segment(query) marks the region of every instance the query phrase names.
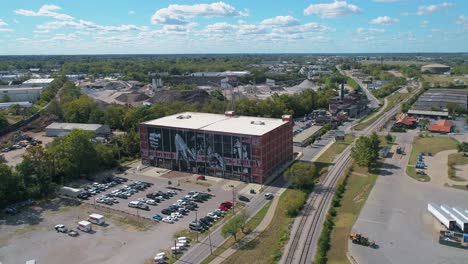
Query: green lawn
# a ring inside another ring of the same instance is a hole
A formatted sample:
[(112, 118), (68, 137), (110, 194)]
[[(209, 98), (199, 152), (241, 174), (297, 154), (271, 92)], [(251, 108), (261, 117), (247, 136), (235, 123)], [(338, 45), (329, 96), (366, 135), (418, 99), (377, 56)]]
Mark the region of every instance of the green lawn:
[(412, 150), (410, 156), (409, 163), (406, 169), (406, 173), (411, 177), (419, 181), (425, 182), (430, 181), (430, 177), (427, 175), (416, 174), (416, 170), (415, 166), (418, 153), (422, 152), (426, 154), (430, 152), (434, 155), (439, 152), (456, 148), (458, 142), (454, 139), (447, 137), (426, 137), (422, 138), (418, 136), (414, 141)]
[(342, 201), (341, 207), (338, 208), (335, 222), (335, 226), (332, 232), (331, 239), (331, 247), (327, 255), (328, 263), (337, 263), (335, 264), (349, 263), (345, 253), (348, 251), (348, 237), (351, 232), (352, 227), (357, 219), (362, 208), (368, 196), (374, 185), (378, 175), (367, 173), (367, 168), (361, 168), (354, 164), (353, 169), (354, 173), (351, 174), (348, 180), (347, 186)]
[(468, 78), (460, 75), (456, 76), (457, 75), (438, 75), (424, 74), (423, 76), (424, 80), (434, 84), (435, 83), (437, 83), (441, 85), (439, 86), (446, 87), (453, 87), (452, 83), (453, 83), (455, 79), (459, 79), (464, 81), (466, 83), (468, 82)]
[(268, 227), (255, 239), (249, 243), (243, 248), (237, 251), (223, 262), (227, 264), (250, 263), (255, 263), (259, 264), (266, 263), (277, 263), (281, 258), (281, 250), (287, 242), (289, 238), (289, 227), (294, 219), (286, 215), (286, 211), (290, 200), (297, 195), (302, 195), (300, 190), (288, 189), (281, 196), (272, 221)]
[[(255, 229), (261, 222), (267, 213), (269, 208), (270, 208), (271, 202), (270, 200), (254, 217), (251, 218), (246, 224), (245, 231), (246, 229), (246, 234), (245, 234), (240, 231), (238, 232), (237, 237), (238, 240), (242, 239), (243, 237), (251, 231)], [(220, 246), (214, 250), (212, 255), (210, 255), (201, 262), (201, 263), (205, 263), (207, 264), (214, 260), (216, 256), (222, 254), (225, 250), (229, 248), (235, 244), (234, 238), (230, 237), (229, 239)]]
[(354, 136), (350, 134), (346, 135), (345, 136), (345, 140), (343, 141), (338, 141), (332, 144), (316, 161), (322, 163), (331, 163), (339, 153), (340, 153), (350, 144), (354, 141)]
[(458, 181), (466, 181), (466, 179), (462, 178), (456, 176), (456, 171), (455, 166), (460, 166), (468, 164), (468, 156), (465, 156), (461, 153), (453, 153), (448, 156), (448, 160), (447, 164), (448, 168), (448, 176), (451, 180)]

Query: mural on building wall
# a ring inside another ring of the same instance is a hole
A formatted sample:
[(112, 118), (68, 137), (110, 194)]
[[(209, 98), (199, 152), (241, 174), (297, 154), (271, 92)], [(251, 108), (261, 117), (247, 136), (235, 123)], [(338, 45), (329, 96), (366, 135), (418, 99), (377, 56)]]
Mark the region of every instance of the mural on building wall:
[(195, 168), (208, 168), (241, 174), (251, 174), (251, 167), (260, 165), (258, 160), (252, 160), (252, 141), (251, 137), (245, 137), (192, 131), (163, 128), (148, 128), (148, 141), (150, 149), (155, 157), (169, 159), (175, 159), (179, 167), (183, 170), (191, 171)]

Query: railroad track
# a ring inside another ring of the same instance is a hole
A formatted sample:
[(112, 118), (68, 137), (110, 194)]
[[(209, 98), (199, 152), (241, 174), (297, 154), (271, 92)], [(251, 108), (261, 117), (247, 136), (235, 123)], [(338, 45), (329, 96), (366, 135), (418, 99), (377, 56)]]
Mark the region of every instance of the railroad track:
[[(319, 231), (320, 223), (320, 219), (326, 212), (328, 202), (332, 199), (334, 192), (334, 187), (351, 160), (349, 154), (350, 150), (348, 147), (339, 157), (345, 156), (344, 165), (342, 166), (334, 167), (319, 183), (317, 187), (318, 192), (310, 197), (310, 199), (303, 211), (298, 228), (293, 238), (291, 246), (286, 257), (285, 263), (308, 263), (309, 253), (312, 248), (311, 245), (314, 235)], [(299, 243), (304, 231), (307, 233), (306, 240), (300, 251), (299, 259), (295, 258), (297, 250), (299, 249)], [(314, 207), (316, 211), (312, 219), (309, 218), (312, 211), (314, 211)], [(308, 223), (311, 219), (312, 223), (308, 224)]]

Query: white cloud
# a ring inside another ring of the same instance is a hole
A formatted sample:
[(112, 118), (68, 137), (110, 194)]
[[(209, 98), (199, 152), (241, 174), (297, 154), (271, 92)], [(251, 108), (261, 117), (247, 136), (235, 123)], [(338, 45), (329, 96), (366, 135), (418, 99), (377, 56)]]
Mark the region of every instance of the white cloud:
[(330, 32), (335, 30), (333, 29), (318, 23), (312, 22), (308, 23), (285, 28), (278, 29), (277, 32), (289, 34), (303, 33), (318, 32)]
[(262, 25), (276, 27), (287, 27), (299, 25), (299, 21), (295, 18), (293, 16), (287, 15), (289, 16), (278, 16), (271, 18), (266, 19), (261, 22), (260, 24)]
[(356, 31), (356, 33), (361, 34), (367, 34), (384, 33), (385, 31), (385, 29), (369, 28), (358, 28)]
[(133, 15), (137, 13), (133, 10), (129, 10), (131, 11), (128, 11), (128, 14)]
[(16, 24), (20, 23), (18, 20), (14, 19), (13, 18), (13, 22)]
[(13, 29), (9, 28), (8, 27), (8, 22), (7, 24), (4, 20), (3, 22), (3, 19), (0, 19), (0, 32), (10, 32), (14, 31)]
[(401, 1), (402, 0), (373, 0), (373, 2), (384, 3), (389, 3)]
[(468, 28), (468, 17), (463, 15), (460, 15), (455, 21), (455, 23), (463, 26), (464, 27)]
[(440, 32), (443, 30), (436, 28), (431, 29), (432, 32)]
[(61, 10), (61, 7), (54, 5), (50, 5), (44, 4), (36, 13), (35, 11), (22, 9), (16, 10), (14, 12), (19, 15), (28, 16), (39, 16), (52, 17), (58, 20), (73, 20), (73, 17), (68, 15), (56, 12), (55, 11)]
[(454, 3), (444, 2), (440, 4), (436, 4), (425, 6), (419, 6), (417, 11), (416, 14), (417, 15), (419, 16), (432, 14), (434, 12), (447, 9), (450, 7), (454, 6)]
[(151, 18), (151, 24), (164, 24), (183, 25), (189, 23), (188, 19), (196, 17), (228, 17), (247, 16), (249, 12), (245, 11), (239, 11), (232, 6), (223, 2), (215, 2), (217, 3), (207, 4), (183, 5), (174, 4), (156, 11)]
[(425, 28), (429, 25), (429, 21), (425, 20), (421, 22), (420, 25), (421, 28)]
[(213, 32), (214, 33), (227, 33), (232, 32), (238, 28), (240, 26), (231, 24), (224, 22), (219, 22), (221, 23), (217, 23), (211, 24), (206, 26), (204, 30), (209, 33)]
[(399, 22), (399, 19), (390, 17), (388, 16), (380, 16), (376, 18), (371, 20), (370, 23), (371, 24), (385, 25), (389, 25), (394, 24)]
[(322, 18), (334, 18), (338, 16), (342, 16), (344, 15), (361, 13), (362, 9), (355, 5), (349, 4), (345, 1), (336, 1), (332, 3), (327, 3), (313, 4), (309, 5), (304, 11), (304, 15), (316, 15)]
[(97, 30), (107, 32), (112, 32), (135, 31), (146, 31), (150, 29), (146, 26), (139, 27), (135, 25), (106, 26), (100, 25), (90, 21), (80, 20), (78, 21), (58, 21), (48, 22), (44, 24), (36, 26), (40, 30), (51, 30), (63, 28), (74, 28), (78, 29)]

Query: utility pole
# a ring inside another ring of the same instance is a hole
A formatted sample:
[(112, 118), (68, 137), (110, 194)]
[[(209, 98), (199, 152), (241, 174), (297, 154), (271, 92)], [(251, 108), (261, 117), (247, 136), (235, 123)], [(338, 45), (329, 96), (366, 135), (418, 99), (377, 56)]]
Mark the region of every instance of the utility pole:
[(210, 246), (210, 250), (211, 254), (210, 252), (211, 256), (213, 253), (212, 246), (211, 237), (210, 233), (211, 234), (210, 230), (208, 230), (209, 240)]
[(235, 188), (233, 184), (232, 187), (232, 199), (233, 207), (232, 205), (233, 211), (234, 214), (235, 212)]
[[(198, 221), (198, 210), (196, 210), (195, 213), (196, 217), (195, 221), (198, 225), (199, 224)], [(197, 229), (196, 234), (196, 240), (198, 243), (198, 235), (199, 231)]]

